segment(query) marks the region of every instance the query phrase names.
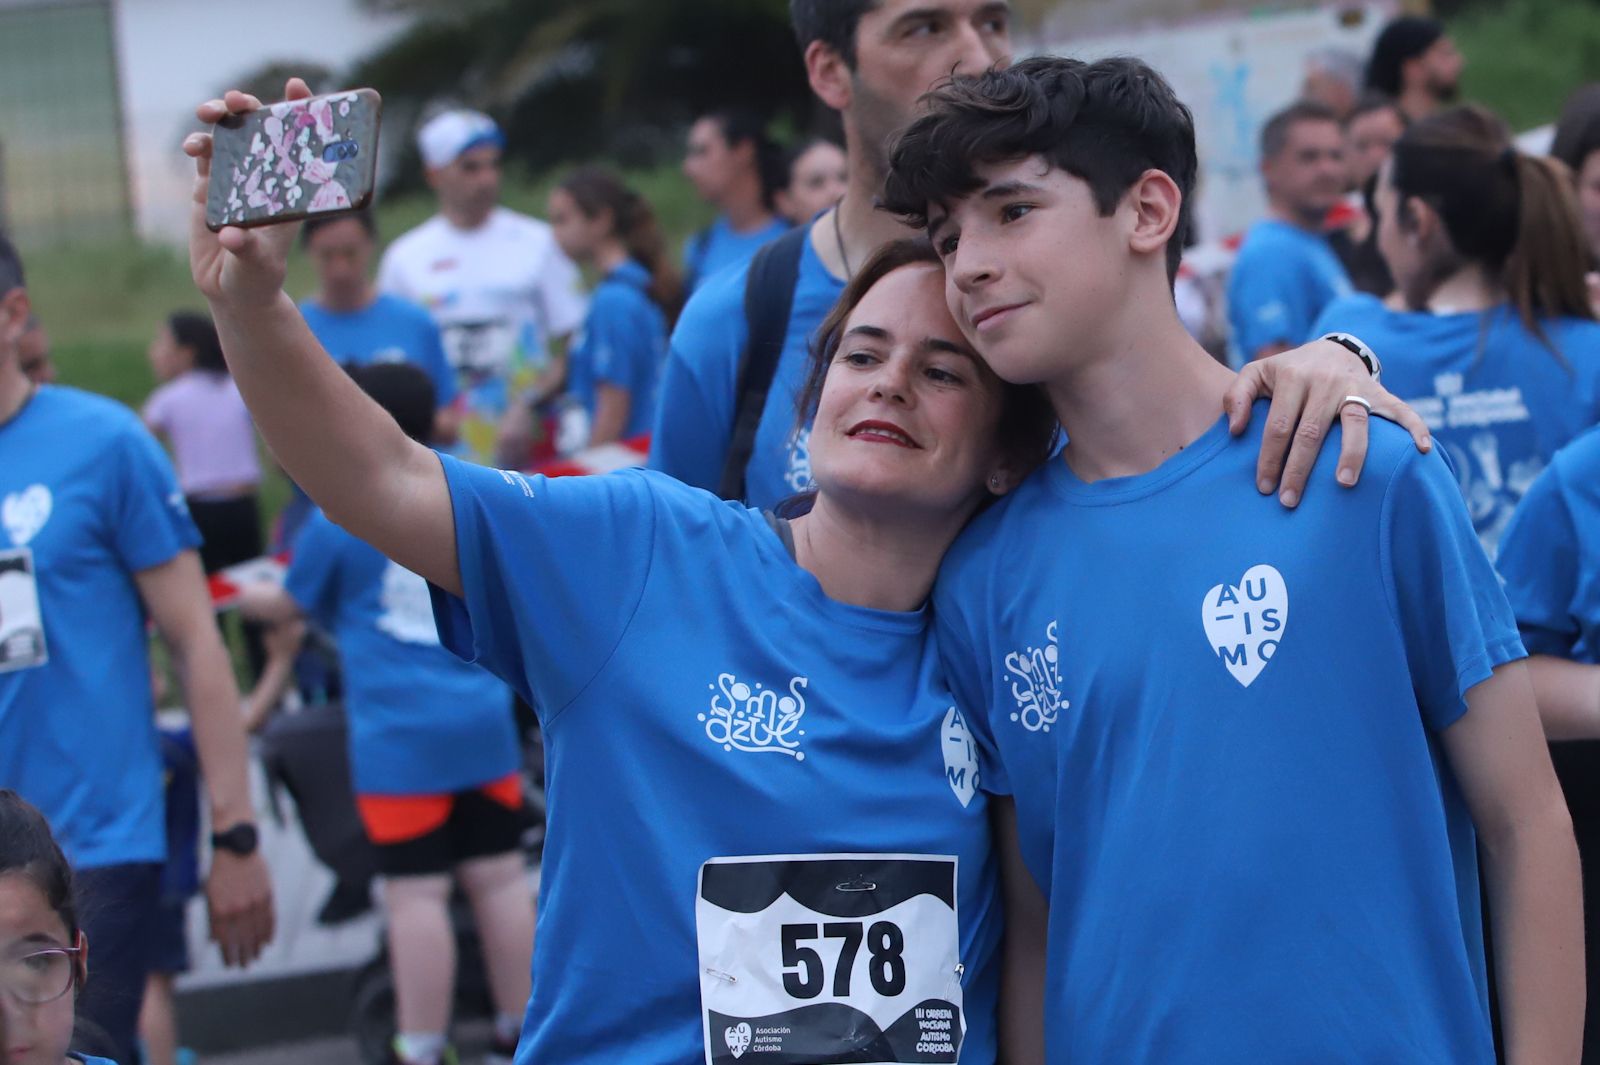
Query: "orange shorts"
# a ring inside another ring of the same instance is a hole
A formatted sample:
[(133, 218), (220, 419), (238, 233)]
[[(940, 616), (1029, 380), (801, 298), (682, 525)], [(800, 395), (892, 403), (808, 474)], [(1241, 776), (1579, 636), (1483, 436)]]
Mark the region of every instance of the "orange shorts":
[(420, 875), (447, 872), (462, 861), (517, 850), (525, 826), (521, 777), (514, 773), (476, 789), (456, 793), (411, 795), (358, 795), (355, 801), (368, 838), (377, 846), (379, 871), (387, 875)]

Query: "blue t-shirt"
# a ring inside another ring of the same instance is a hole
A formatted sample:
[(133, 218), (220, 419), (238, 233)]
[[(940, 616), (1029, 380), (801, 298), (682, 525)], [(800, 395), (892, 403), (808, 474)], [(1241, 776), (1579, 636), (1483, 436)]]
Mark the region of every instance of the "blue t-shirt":
[(424, 370), (435, 385), (437, 407), (446, 407), (455, 400), (457, 393), (455, 375), (448, 362), (437, 326), (426, 310), (390, 294), (381, 294), (369, 306), (357, 312), (338, 312), (326, 309), (310, 299), (301, 302), (300, 310), (316, 338), (338, 363), (362, 366), (386, 362), (409, 362)]
[[(739, 367), (749, 332), (743, 309), (748, 267), (714, 277), (690, 298), (674, 330), (661, 386), (659, 413), (652, 438), (649, 466), (691, 485), (717, 491), (732, 433)], [(766, 508), (810, 486), (809, 429), (797, 430), (796, 398), (805, 378), (811, 338), (843, 291), (844, 283), (827, 271), (808, 238), (804, 243), (786, 337), (747, 468), (746, 499), (752, 506)]]
[[(959, 901), (948, 938), (959, 950), (968, 1027), (961, 1063), (994, 1062), (999, 916), (985, 807), (969, 736), (941, 681), (925, 612), (888, 613), (834, 602), (791, 558), (762, 515), (644, 470), (546, 480), (446, 460), (465, 601), (435, 591), (435, 611), (445, 645), (497, 672), (538, 710), (546, 742), (549, 818), (530, 1000), (516, 1059), (521, 1063), (677, 1063), (706, 1060), (701, 958), (697, 948), (697, 877), (711, 858), (758, 855), (943, 855), (957, 858)], [(808, 1009), (837, 1010), (842, 940), (816, 941), (814, 927), (791, 947), (827, 968)], [(762, 995), (797, 976), (820, 977), (815, 965), (780, 960), (776, 927)], [(772, 1044), (761, 1028), (715, 1027), (712, 1050)], [(827, 881), (840, 915), (882, 899), (868, 886), (832, 887), (854, 876)], [(874, 941), (870, 933), (843, 982), (865, 985)], [(700, 924), (701, 935), (732, 934), (732, 923)], [(751, 907), (787, 905), (773, 888)], [(898, 1001), (905, 1025), (920, 1001)], [(948, 983), (956, 967), (935, 974)]]
[[(1440, 754), (1437, 735), (1465, 713), (1464, 692), (1522, 653), (1510, 611), (1441, 457), (1417, 454), (1403, 431), (1375, 420), (1364, 475), (1356, 489), (1312, 491), (1293, 512), (1255, 491), (1254, 476), (1266, 405), (1243, 438), (1230, 438), (1225, 420), (1149, 474), (1083, 484), (1057, 459), (972, 524), (947, 557), (935, 595), (936, 628), (952, 686), (979, 743), (998, 758), (984, 786), (1014, 795), (1025, 859), (1050, 898), (1047, 1040), (1051, 1062), (1194, 1063), (1283, 1061), (1493, 1062), (1473, 836), (1468, 810)], [(1319, 458), (1312, 484), (1331, 484), (1337, 446)]]
[(710, 226), (691, 237), (685, 248), (684, 258), (687, 287), (692, 291), (719, 273), (731, 269), (747, 267), (756, 252), (765, 244), (783, 235), (790, 227), (786, 220), (776, 217), (766, 226), (748, 233), (737, 233), (724, 216), (719, 216)]
[(358, 794), (395, 795), (449, 793), (481, 786), (515, 772), (521, 760), (508, 690), (484, 669), (463, 663), (440, 645), (426, 582), (331, 522), (320, 510), (314, 510), (296, 538), (285, 588), (303, 611), (333, 633), (340, 653), (353, 783)]
[(1550, 464), (1527, 491), (1505, 531), (1497, 564), (1528, 651), (1594, 664), (1600, 651), (1600, 428), (1585, 433), (1554, 456)]
[(1568, 318), (1549, 319), (1542, 323), (1559, 357), (1525, 328), (1514, 308), (1506, 304), (1484, 312), (1440, 314), (1391, 310), (1375, 297), (1363, 294), (1336, 301), (1324, 311), (1309, 335), (1342, 330), (1360, 336), (1383, 360), (1382, 384), (1420, 413), (1453, 462), (1473, 523), (1491, 558), (1519, 500), (1557, 450), (1600, 420), (1600, 322)]
[(1258, 223), (1247, 232), (1227, 281), (1227, 303), (1232, 355), (1236, 365), (1251, 360), (1265, 346), (1300, 344), (1323, 309), (1334, 300), (1354, 291), (1344, 267), (1325, 237), (1273, 218)]
[(133, 862), (163, 862), (165, 855), (162, 779), (146, 644), (146, 615), (133, 575), (170, 561), (201, 543), (166, 455), (130, 410), (111, 400), (66, 387), (43, 386), (12, 420), (0, 426), (0, 786), (14, 789), (44, 812), (74, 867), (91, 868)]
[(574, 342), (570, 358), (570, 388), (593, 421), (599, 384), (605, 383), (628, 391), (630, 398), (629, 416), (622, 433), (624, 439), (648, 432), (655, 420), (656, 388), (668, 344), (665, 315), (647, 293), (652, 277), (642, 265), (628, 260), (607, 275), (595, 289), (583, 327)]

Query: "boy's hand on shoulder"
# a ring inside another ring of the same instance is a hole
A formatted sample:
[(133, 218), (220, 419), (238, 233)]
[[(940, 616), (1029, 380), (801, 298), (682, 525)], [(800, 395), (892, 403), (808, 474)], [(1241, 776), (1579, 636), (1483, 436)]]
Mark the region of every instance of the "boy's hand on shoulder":
[(1263, 493), (1277, 491), (1283, 506), (1296, 507), (1304, 492), (1312, 468), (1335, 420), (1343, 425), (1342, 442), (1335, 478), (1346, 487), (1357, 484), (1368, 448), (1368, 407), (1352, 400), (1353, 396), (1370, 404), (1370, 412), (1400, 425), (1411, 434), (1420, 452), (1432, 449), (1430, 432), (1421, 416), (1382, 386), (1353, 352), (1331, 341), (1318, 340), (1282, 354), (1250, 363), (1240, 374), (1223, 400), (1233, 434), (1240, 435), (1249, 424), (1255, 399), (1265, 396), (1272, 397), (1257, 470), (1257, 487)]

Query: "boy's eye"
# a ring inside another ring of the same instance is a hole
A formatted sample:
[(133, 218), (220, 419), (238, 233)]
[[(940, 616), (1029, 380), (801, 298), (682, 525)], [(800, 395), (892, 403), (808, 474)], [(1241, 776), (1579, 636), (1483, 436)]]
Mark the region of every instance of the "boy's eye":
[(942, 27), (937, 20), (930, 20), (914, 24), (908, 32), (908, 36), (926, 36), (931, 35), (940, 31)]
[(1001, 215), (1003, 222), (1009, 222), (1016, 221), (1033, 210), (1033, 204), (1007, 204), (1002, 210)]
[(937, 252), (942, 257), (947, 257), (955, 252), (958, 244), (958, 234), (949, 234), (940, 238), (937, 245)]

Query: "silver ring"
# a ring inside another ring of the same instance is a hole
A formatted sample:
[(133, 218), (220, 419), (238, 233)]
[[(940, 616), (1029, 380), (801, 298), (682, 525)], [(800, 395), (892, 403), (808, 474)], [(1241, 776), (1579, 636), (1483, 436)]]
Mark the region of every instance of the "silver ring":
[(1337, 409), (1337, 413), (1341, 415), (1345, 407), (1353, 403), (1361, 406), (1369, 416), (1373, 413), (1373, 406), (1371, 402), (1360, 396), (1356, 395), (1347, 395), (1340, 403)]

